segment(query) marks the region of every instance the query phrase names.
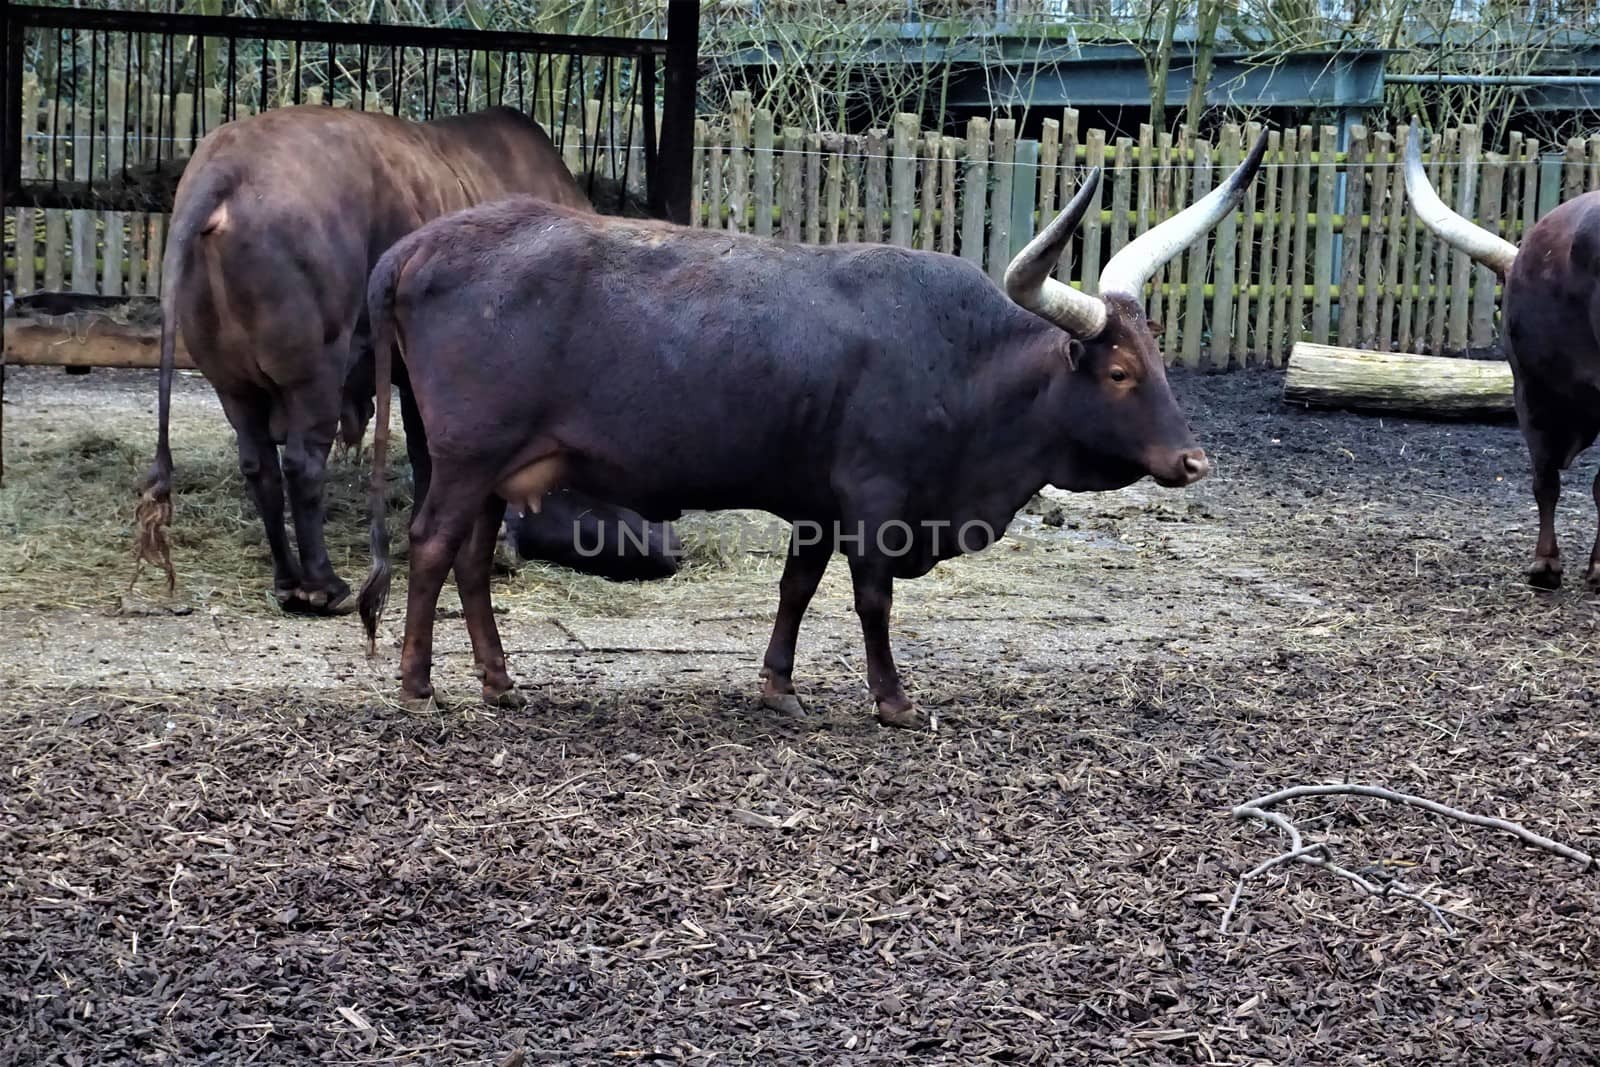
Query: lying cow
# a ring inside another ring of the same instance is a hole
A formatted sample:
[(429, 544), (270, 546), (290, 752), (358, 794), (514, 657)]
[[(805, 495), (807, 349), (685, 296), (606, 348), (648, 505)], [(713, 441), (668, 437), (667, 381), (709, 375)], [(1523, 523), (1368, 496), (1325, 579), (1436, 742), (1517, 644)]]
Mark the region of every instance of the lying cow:
[[(1531, 456), (1534, 494), (1539, 514), (1539, 532), (1530, 584), (1552, 590), (1561, 586), (1562, 569), (1553, 518), (1561, 490), (1561, 474), (1600, 434), (1600, 192), (1588, 192), (1558, 206), (1526, 232), (1521, 249), (1461, 217), (1442, 203), (1427, 179), (1420, 155), (1420, 127), (1414, 118), (1406, 154), (1405, 177), (1407, 192), (1419, 220), (1446, 242), (1495, 272), (1504, 282), (1501, 299), (1502, 333), (1513, 378), (1515, 412)], [(1585, 575), (1589, 588), (1600, 588), (1600, 537), (1598, 533)], [(1598, 474), (1592, 489), (1600, 506), (1600, 478)]]
[(800, 621), (834, 550), (849, 561), (879, 722), (907, 727), (923, 721), (896, 674), (887, 627), (894, 579), (922, 576), (941, 560), (986, 547), (1045, 483), (1077, 491), (1116, 489), (1151, 474), (1162, 486), (1185, 486), (1207, 475), (1208, 462), (1174, 400), (1141, 298), (1148, 277), (1232, 210), (1260, 165), (1265, 138), (1218, 190), (1131, 243), (1107, 264), (1094, 298), (1048, 276), (1100, 182), (1095, 169), (1063, 212), (1008, 265), (1004, 294), (977, 267), (955, 256), (883, 246), (806, 247), (737, 234), (599, 217), (528, 198), (515, 198), (434, 221), (396, 244), (374, 268), (367, 299), (377, 345), (378, 405), (370, 496), (374, 562), (359, 603), (371, 650), (390, 579), (384, 511), (391, 337), (400, 339), (439, 477), (410, 528), (411, 568), (401, 663), (402, 697), (429, 700), (434, 607), (453, 565), (485, 701), (516, 700), (491, 607), (489, 576), (496, 529), (506, 505), (538, 499), (558, 485), (600, 494), (663, 520), (690, 508), (767, 510), (795, 524), (763, 672), (763, 702), (789, 712), (801, 710), (791, 673)]
[[(273, 558), (275, 596), (289, 610), (342, 614), (355, 608), (349, 586), (335, 574), (323, 542), (325, 464), (336, 433), (349, 445), (359, 439), (371, 387), (350, 377), (366, 351), (365, 285), (370, 267), (394, 241), (440, 215), (499, 197), (526, 193), (580, 214), (593, 210), (541, 127), (515, 110), (501, 108), (419, 124), (382, 114), (307, 105), (270, 111), (222, 126), (203, 140), (179, 180), (164, 263), (158, 447), (139, 507), (139, 557), (164, 567), (170, 589), (175, 579), (165, 533), (171, 514), (170, 394), (176, 333), (181, 330), (195, 363), (215, 389), (237, 437), (240, 468), (266, 531)], [(569, 550), (574, 532), (559, 515), (543, 516), (533, 509), (512, 522), (513, 539), (546, 546), (559, 562), (589, 570), (588, 559)], [(659, 551), (641, 551), (627, 543), (605, 565), (630, 577), (656, 577), (675, 571), (671, 530), (652, 530)], [(398, 379), (418, 502), (428, 493), (431, 468), (422, 424), (403, 371)], [(584, 514), (615, 529), (643, 527), (643, 519), (594, 499), (573, 501)], [(285, 483), (299, 555), (291, 554), (284, 525)]]

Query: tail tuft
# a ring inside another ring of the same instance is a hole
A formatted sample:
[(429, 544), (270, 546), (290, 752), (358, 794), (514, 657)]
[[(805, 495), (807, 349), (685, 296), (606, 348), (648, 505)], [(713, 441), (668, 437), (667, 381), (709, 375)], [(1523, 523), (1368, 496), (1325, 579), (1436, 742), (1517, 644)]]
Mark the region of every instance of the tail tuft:
[(373, 562), (370, 572), (359, 593), (359, 611), (368, 640), (368, 656), (376, 655), (376, 631), (388, 599), (392, 573), (389, 557), (390, 545), (386, 527), (374, 527), (372, 531), (371, 548)]
[(170, 460), (159, 456), (148, 474), (135, 512), (137, 537), (134, 554), (135, 568), (129, 584), (130, 590), (141, 573), (143, 564), (148, 563), (161, 568), (165, 575), (169, 594), (175, 590), (175, 570), (172, 559), (168, 530), (174, 511), (171, 495), (171, 480), (172, 470)]

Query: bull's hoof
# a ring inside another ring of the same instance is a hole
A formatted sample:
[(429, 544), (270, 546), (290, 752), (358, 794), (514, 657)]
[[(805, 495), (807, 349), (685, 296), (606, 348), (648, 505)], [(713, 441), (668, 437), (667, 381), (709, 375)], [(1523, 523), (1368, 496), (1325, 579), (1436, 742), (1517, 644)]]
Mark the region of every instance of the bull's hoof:
[(908, 702), (901, 706), (880, 703), (877, 707), (877, 718), (879, 723), (884, 726), (908, 729), (926, 729), (929, 724), (929, 717), (914, 704)]
[(760, 702), (763, 707), (777, 712), (787, 717), (800, 718), (806, 715), (805, 709), (797, 694), (793, 693), (763, 693), (760, 698)]
[(514, 686), (502, 689), (485, 685), (482, 690), (482, 700), (485, 705), (492, 707), (510, 710), (522, 709), (528, 705), (528, 697)]
[(1562, 583), (1562, 568), (1559, 561), (1542, 559), (1536, 561), (1533, 567), (1528, 574), (1528, 581), (1530, 585), (1543, 590), (1556, 590), (1560, 588)]

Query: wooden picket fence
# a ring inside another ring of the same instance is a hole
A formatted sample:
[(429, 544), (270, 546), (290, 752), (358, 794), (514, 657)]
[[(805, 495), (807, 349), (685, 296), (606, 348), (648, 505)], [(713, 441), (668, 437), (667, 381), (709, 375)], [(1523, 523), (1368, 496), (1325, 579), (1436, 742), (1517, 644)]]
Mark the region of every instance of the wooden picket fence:
[[(1102, 166), (1105, 174), (1090, 211), (1064, 253), (1056, 275), (1093, 293), (1102, 266), (1128, 241), (1202, 196), (1237, 165), (1259, 128), (1226, 126), (1214, 140), (1141, 128), (1137, 139), (1080, 129), (1075, 110), (1044, 120), (1039, 140), (1019, 140), (1013, 120), (972, 118), (962, 138), (922, 129), (916, 115), (899, 115), (889, 129), (846, 135), (775, 127), (773, 117), (736, 92), (728, 113), (698, 122), (692, 193), (692, 222), (808, 243), (883, 242), (961, 255), (999, 280), (1008, 261), (1074, 192), (1086, 167)], [(1495, 339), (1496, 279), (1422, 230), (1407, 207), (1399, 161), (1409, 131), (1352, 130), (1343, 150), (1333, 126), (1272, 131), (1266, 164), (1247, 193), (1244, 206), (1154, 277), (1146, 297), (1170, 361), (1192, 366), (1280, 365), (1298, 339), (1387, 350), (1446, 353), (1487, 346)], [(1513, 242), (1560, 201), (1600, 186), (1600, 135), (1568, 143), (1564, 155), (1541, 155), (1538, 142), (1512, 134), (1504, 153), (1485, 152), (1479, 129), (1467, 125), (1429, 139), (1425, 159), (1442, 198)], [(11, 288), (144, 295), (159, 294), (165, 219), (155, 213), (16, 211)], [(125, 142), (151, 156), (154, 138), (124, 138), (117, 89), (100, 127), (41, 96), (29, 77), (24, 113), (36, 119), (22, 141), (24, 174), (44, 173), (42, 152), (56, 152), (51, 173), (121, 168)], [(178, 94), (176, 130), (216, 128), (223, 114), (220, 89), (200, 96)], [(585, 110), (587, 144), (603, 141), (596, 105)], [(578, 132), (567, 129), (568, 165), (577, 170)], [(189, 153), (194, 145), (181, 137), (162, 154)], [(601, 149), (641, 153), (638, 141)]]
[[(1008, 261), (1072, 195), (1085, 168), (1105, 168), (1090, 211), (1061, 258), (1056, 275), (1093, 293), (1103, 264), (1133, 238), (1200, 198), (1238, 165), (1261, 128), (1224, 126), (1215, 140), (1141, 130), (1137, 139), (1081, 129), (1074, 109), (1044, 120), (1038, 141), (1019, 141), (1013, 120), (973, 118), (962, 138), (921, 129), (916, 115), (898, 115), (891, 129), (846, 136), (774, 127), (772, 117), (736, 92), (729, 115), (699, 123), (692, 199), (694, 223), (812, 243), (881, 242), (957, 254), (982, 267), (998, 282)], [(1422, 229), (1407, 206), (1400, 163), (1409, 131), (1353, 128), (1343, 151), (1334, 126), (1270, 132), (1267, 161), (1238, 210), (1155, 277), (1146, 296), (1150, 317), (1161, 324), (1168, 361), (1191, 365), (1281, 364), (1296, 340), (1439, 354), (1489, 346), (1495, 339), (1496, 278)], [(1479, 129), (1467, 125), (1431, 139), (1423, 154), (1432, 180), (1446, 202), (1514, 242), (1559, 201), (1600, 186), (1600, 135), (1568, 144), (1565, 157), (1541, 158), (1539, 142), (1512, 133), (1506, 153), (1485, 152)]]

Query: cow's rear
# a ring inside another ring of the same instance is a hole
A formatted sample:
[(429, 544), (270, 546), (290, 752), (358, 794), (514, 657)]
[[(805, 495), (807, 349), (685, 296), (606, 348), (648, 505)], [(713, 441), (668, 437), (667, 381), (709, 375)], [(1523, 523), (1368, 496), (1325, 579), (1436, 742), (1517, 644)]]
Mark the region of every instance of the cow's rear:
[[(526, 193), (582, 211), (589, 206), (542, 128), (505, 107), (420, 125), (386, 115), (320, 107), (273, 110), (220, 127), (202, 142), (179, 184), (166, 258), (158, 449), (139, 506), (139, 558), (161, 564), (171, 587), (174, 576), (165, 530), (171, 516), (170, 387), (175, 336), (180, 331), (196, 364), (213, 386), (238, 439), (240, 468), (273, 552), (274, 594), (287, 609), (339, 614), (355, 607), (348, 585), (333, 570), (323, 539), (325, 470), (333, 439), (356, 442), (365, 420), (364, 376), (351, 373), (368, 354), (365, 293), (368, 270), (385, 249), (429, 219), (511, 193)], [(423, 427), (401, 373), (401, 399), (418, 498), (427, 493), (431, 468)], [(286, 494), (299, 551), (292, 551), (284, 525)], [(525, 521), (550, 538), (561, 534), (536, 517)], [(616, 514), (620, 524), (638, 517)]]

